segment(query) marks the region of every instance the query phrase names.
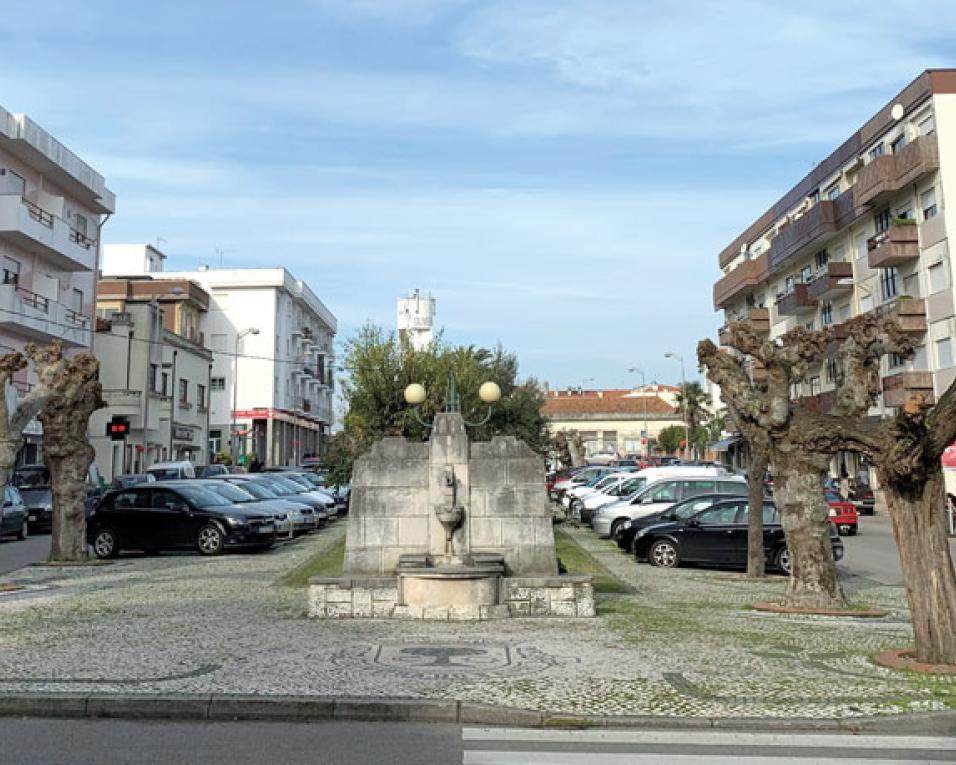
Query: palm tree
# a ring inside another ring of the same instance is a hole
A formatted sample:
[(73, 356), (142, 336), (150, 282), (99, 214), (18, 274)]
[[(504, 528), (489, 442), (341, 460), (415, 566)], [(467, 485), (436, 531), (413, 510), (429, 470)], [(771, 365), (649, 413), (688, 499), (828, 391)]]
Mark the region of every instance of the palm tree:
[(676, 397), (678, 405), (685, 412), (688, 428), (693, 431), (709, 417), (708, 409), (711, 404), (711, 398), (702, 388), (699, 382), (693, 381), (683, 384)]

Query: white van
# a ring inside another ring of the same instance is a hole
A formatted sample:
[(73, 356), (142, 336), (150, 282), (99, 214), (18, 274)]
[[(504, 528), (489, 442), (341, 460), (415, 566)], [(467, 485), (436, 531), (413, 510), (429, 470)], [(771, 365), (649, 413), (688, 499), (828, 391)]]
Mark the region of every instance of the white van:
[(571, 509), (575, 516), (585, 523), (590, 523), (595, 511), (604, 506), (634, 495), (648, 485), (665, 477), (686, 476), (718, 476), (726, 473), (725, 468), (708, 466), (679, 466), (650, 467), (625, 475), (622, 479), (615, 482), (597, 484), (602, 488), (599, 492), (579, 494), (572, 500)]
[(196, 477), (195, 466), (189, 461), (169, 461), (155, 463), (146, 470), (147, 474), (152, 475), (157, 481), (193, 479)]
[(747, 484), (744, 478), (725, 473), (706, 475), (684, 475), (660, 477), (637, 493), (620, 501), (610, 503), (601, 508), (593, 515), (591, 523), (593, 530), (602, 537), (612, 537), (616, 527), (626, 521), (650, 515), (666, 509), (677, 502), (692, 496), (708, 494), (726, 494), (734, 496), (747, 496)]

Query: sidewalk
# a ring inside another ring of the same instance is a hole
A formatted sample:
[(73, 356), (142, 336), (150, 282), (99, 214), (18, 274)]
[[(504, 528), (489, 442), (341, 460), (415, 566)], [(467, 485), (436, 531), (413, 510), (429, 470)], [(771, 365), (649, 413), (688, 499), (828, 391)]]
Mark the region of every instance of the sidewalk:
[(747, 717), (841, 719), (956, 708), (956, 679), (928, 679), (874, 667), (866, 657), (878, 649), (903, 646), (911, 641), (902, 589), (855, 578), (847, 581), (852, 600), (891, 609), (890, 616), (877, 620), (774, 615), (746, 610), (746, 604), (778, 594), (784, 583), (749, 584), (712, 571), (689, 569), (664, 571), (641, 565), (583, 529), (566, 532), (635, 592), (598, 596), (600, 618), (585, 620), (514, 620), (464, 624), (385, 621), (312, 621), (305, 618), (306, 591), (275, 584), (280, 576), (338, 540), (346, 529), (339, 524), (273, 553), (204, 559), (193, 556), (121, 559), (113, 565), (73, 569), (27, 568), (0, 578), (0, 583), (18, 583), (27, 589), (0, 595), (0, 697), (15, 692), (71, 693), (96, 698), (101, 694), (187, 694), (201, 697), (206, 709), (224, 694), (338, 698), (343, 711), (351, 698), (445, 700), (460, 714), (464, 702), (572, 715), (681, 717), (705, 720)]

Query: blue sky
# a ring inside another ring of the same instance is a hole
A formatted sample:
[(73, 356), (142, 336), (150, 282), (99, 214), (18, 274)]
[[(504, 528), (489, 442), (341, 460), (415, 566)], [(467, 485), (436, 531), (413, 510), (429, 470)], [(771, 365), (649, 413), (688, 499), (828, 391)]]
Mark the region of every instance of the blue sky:
[(922, 69), (953, 65), (956, 2), (804, 2), (686, 1), (678, 6), (662, 0), (276, 0), (267, 3), (238, 0), (44, 2), (43, 12), (21, 2), (0, 0), (0, 30), (5, 62), (0, 75), (0, 105), (28, 114), (102, 172), (118, 196), (118, 213), (106, 228), (106, 242), (163, 241), (173, 269), (218, 264), (217, 247), (230, 267), (283, 264), (310, 284), (339, 318), (342, 338), (366, 320), (392, 326), (397, 296), (418, 286), (437, 295), (439, 320), (452, 341), (489, 345), (499, 341), (519, 354), (523, 372), (558, 386), (583, 384), (616, 387), (636, 381), (626, 370), (640, 365), (650, 379), (674, 382), (680, 369), (664, 352), (684, 353), (691, 374), (695, 344), (720, 324), (710, 301), (719, 250)]

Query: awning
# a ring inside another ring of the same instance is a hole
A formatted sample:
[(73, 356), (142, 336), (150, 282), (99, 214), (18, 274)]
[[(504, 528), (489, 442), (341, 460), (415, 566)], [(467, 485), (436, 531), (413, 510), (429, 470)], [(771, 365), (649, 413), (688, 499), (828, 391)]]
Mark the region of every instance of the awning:
[(731, 446), (743, 439), (740, 435), (733, 435), (711, 444), (710, 443), (707, 450), (714, 452), (723, 452), (728, 451)]

